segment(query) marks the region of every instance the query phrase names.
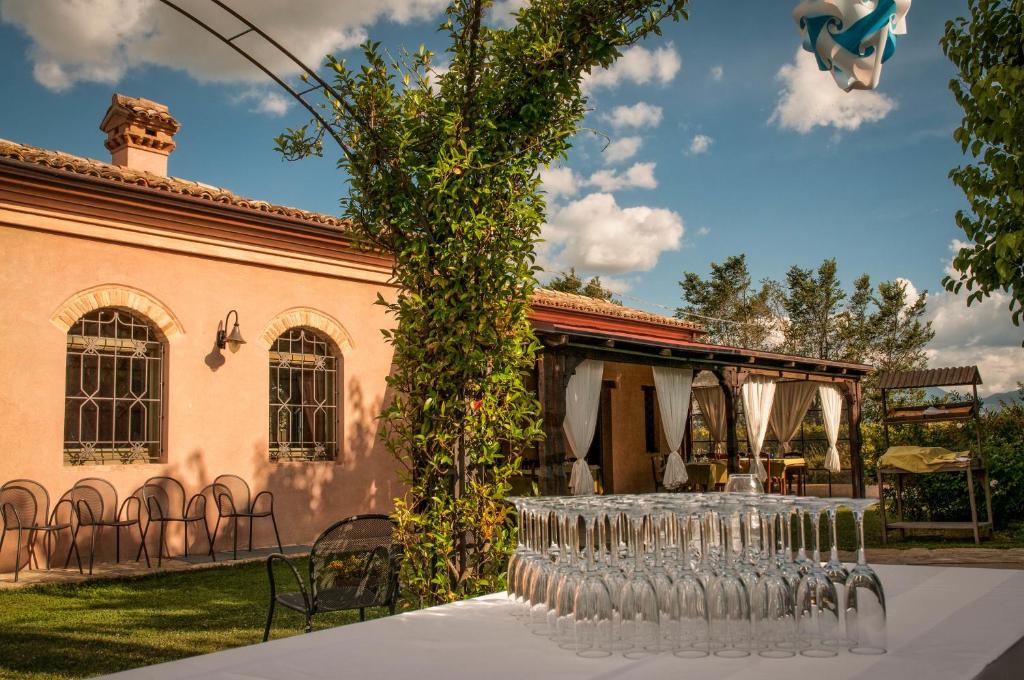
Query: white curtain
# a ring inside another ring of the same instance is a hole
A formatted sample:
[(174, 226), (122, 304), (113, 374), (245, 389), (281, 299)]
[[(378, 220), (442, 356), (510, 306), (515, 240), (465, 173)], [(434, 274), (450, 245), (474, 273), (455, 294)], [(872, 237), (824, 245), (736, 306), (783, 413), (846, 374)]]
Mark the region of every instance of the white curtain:
[(833, 385), (820, 385), (819, 394), (822, 406), (822, 416), (825, 430), (829, 445), (829, 450), (825, 458), (824, 467), (831, 472), (838, 473), (841, 468), (837, 443), (843, 404), (843, 399), (839, 389)]
[(707, 387), (695, 388), (693, 392), (702, 414), (704, 422), (713, 440), (712, 453), (721, 453), (727, 438), (726, 402), (721, 387), (715, 387)]
[(777, 383), (776, 391), (770, 419), (770, 429), (779, 442), (782, 454), (789, 451), (791, 442), (798, 430), (817, 393), (817, 384), (809, 381), (789, 381)]
[(594, 491), (594, 481), (586, 461), (586, 454), (589, 449), (594, 435), (600, 403), (603, 361), (584, 360), (569, 379), (566, 391), (566, 414), (563, 425), (572, 454), (576, 459), (572, 469), (569, 484), (570, 492), (574, 495), (592, 495)]
[(752, 467), (751, 471), (763, 482), (767, 479), (767, 473), (760, 459), (760, 454), (767, 431), (775, 393), (776, 384), (774, 379), (758, 375), (750, 375), (742, 385), (741, 390), (746, 418), (748, 439), (751, 447)]
[(680, 453), (687, 417), (690, 407), (693, 371), (688, 369), (665, 368), (654, 366), (653, 374), (663, 427), (670, 451), (666, 461), (663, 478), (663, 485), (668, 489), (680, 488), (688, 479), (686, 467)]

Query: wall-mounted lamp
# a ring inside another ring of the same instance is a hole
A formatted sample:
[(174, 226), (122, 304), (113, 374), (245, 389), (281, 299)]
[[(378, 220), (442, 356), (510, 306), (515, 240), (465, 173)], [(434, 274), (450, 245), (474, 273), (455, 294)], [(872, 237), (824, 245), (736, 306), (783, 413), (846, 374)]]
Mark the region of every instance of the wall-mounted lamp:
[[(238, 320), (238, 314), (236, 310), (230, 310), (226, 316), (225, 320), (219, 324), (216, 341), (217, 347), (221, 349), (230, 346), (231, 351), (237, 351), (240, 345), (246, 342), (241, 335)], [(229, 335), (227, 331), (228, 323), (233, 313), (235, 320), (233, 327)]]

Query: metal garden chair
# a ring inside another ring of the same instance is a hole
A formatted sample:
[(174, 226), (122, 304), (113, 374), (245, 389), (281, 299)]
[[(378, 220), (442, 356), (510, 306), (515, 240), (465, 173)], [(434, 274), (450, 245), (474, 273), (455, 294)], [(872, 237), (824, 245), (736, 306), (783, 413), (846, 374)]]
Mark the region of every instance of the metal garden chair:
[[(142, 533), (142, 543), (136, 558), (137, 562), (143, 550), (148, 532), (154, 523), (159, 525), (158, 568), (162, 563), (162, 556), (166, 547), (165, 536), (166, 525), (170, 523), (180, 523), (184, 525), (184, 556), (188, 558), (188, 524), (200, 522), (212, 547), (211, 535), (206, 520), (206, 497), (202, 494), (195, 494), (186, 502), (186, 494), (181, 483), (170, 477), (158, 476), (148, 479), (141, 488), (142, 505), (146, 510), (148, 522)], [(168, 547), (167, 553), (170, 559), (170, 552)], [(215, 560), (212, 552), (210, 557)]]
[[(221, 519), (233, 520), (233, 559), (237, 559), (238, 520), (243, 517), (248, 523), (248, 549), (251, 553), (253, 547), (253, 521), (258, 518), (269, 518), (272, 523), (279, 552), (283, 551), (274, 513), (274, 497), (270, 491), (261, 491), (253, 497), (246, 481), (237, 475), (220, 475), (213, 482), (212, 489), (218, 513), (211, 541), (211, 556), (213, 553)], [(262, 499), (264, 499), (263, 506), (259, 508)]]
[[(15, 570), (15, 581), (18, 581), (21, 565), (20, 555), (22, 542), (27, 538), (27, 549), (28, 553), (27, 566), (31, 568), (32, 559), (36, 559), (36, 568), (39, 568), (38, 560), (35, 556), (36, 541), (40, 532), (44, 533), (44, 546), (46, 554), (46, 569), (50, 570), (52, 535), (66, 529), (74, 535), (72, 520), (74, 512), (70, 500), (63, 498), (56, 504), (51, 514), (49, 510), (49, 495), (45, 488), (37, 482), (25, 479), (17, 479), (5, 483), (0, 489), (0, 517), (4, 523), (0, 534), (0, 551), (8, 532), (17, 531)], [(80, 573), (82, 570), (81, 559), (72, 539), (72, 549), (76, 556)], [(61, 511), (67, 504), (65, 520), (61, 518)]]
[[(73, 504), (78, 524), (75, 530), (75, 543), (79, 532), (84, 527), (91, 528), (90, 543), (89, 574), (93, 574), (96, 540), (105, 528), (110, 527), (114, 529), (116, 548), (116, 562), (120, 563), (120, 529), (129, 529), (133, 526), (138, 527), (141, 552), (146, 556), (147, 568), (151, 566), (148, 551), (146, 547), (141, 522), (141, 500), (136, 496), (129, 496), (119, 506), (117, 491), (109, 481), (98, 478), (83, 478), (77, 482), (68, 493)], [(65, 564), (70, 560), (71, 548)]]
[[(361, 621), (365, 619), (365, 609), (369, 607), (386, 606), (394, 613), (399, 590), (398, 573), (398, 558), (401, 549), (393, 540), (394, 524), (388, 516), (375, 514), (351, 517), (336, 523), (321, 533), (314, 543), (309, 558), (309, 588), (304, 582), (292, 560), (282, 554), (271, 554), (266, 561), (270, 586), (270, 603), (263, 641), (268, 640), (276, 603), (301, 613), (305, 616), (305, 633), (312, 631), (312, 617), (318, 613), (359, 609)], [(298, 592), (277, 593), (273, 567), (277, 560), (288, 565), (299, 588)]]

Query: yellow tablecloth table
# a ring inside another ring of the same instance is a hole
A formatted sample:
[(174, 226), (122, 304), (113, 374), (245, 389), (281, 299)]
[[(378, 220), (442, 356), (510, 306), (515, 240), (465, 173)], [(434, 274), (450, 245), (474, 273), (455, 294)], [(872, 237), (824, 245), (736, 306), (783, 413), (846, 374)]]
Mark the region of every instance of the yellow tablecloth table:
[(708, 491), (713, 490), (716, 484), (725, 484), (728, 478), (728, 470), (726, 462), (711, 461), (707, 462), (687, 463), (687, 474), (690, 483), (701, 486)]

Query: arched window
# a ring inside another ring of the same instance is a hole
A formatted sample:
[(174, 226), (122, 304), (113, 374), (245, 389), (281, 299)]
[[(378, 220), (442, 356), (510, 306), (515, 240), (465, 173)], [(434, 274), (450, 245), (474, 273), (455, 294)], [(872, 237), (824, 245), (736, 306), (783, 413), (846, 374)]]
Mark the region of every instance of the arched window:
[(161, 453), (164, 346), (154, 327), (146, 320), (124, 309), (102, 308), (90, 312), (78, 319), (68, 331), (66, 365), (64, 462), (71, 465), (121, 463), (160, 462)]
[(320, 334), (305, 327), (295, 327), (287, 330), (277, 337), (270, 349), (269, 445), (271, 461), (308, 460), (332, 460), (337, 456), (338, 402), (338, 358), (331, 342)]

